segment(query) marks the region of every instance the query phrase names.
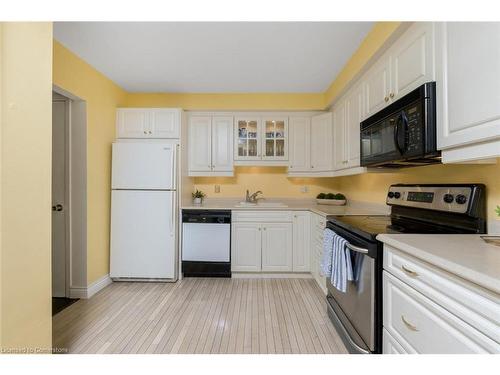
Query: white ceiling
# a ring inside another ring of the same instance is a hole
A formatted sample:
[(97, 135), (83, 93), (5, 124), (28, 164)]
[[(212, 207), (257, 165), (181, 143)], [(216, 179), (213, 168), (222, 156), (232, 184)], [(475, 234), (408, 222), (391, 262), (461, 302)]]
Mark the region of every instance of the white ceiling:
[(229, 92), (320, 92), (325, 90), (334, 79), (374, 24), (370, 22), (227, 22), (55, 22), (54, 27), (54, 38), (127, 91), (136, 92), (193, 92), (206, 93)]

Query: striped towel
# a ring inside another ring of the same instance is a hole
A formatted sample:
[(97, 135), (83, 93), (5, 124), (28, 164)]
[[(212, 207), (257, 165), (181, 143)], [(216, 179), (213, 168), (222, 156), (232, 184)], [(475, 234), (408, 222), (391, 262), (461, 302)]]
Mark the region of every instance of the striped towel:
[(330, 278), (332, 274), (333, 247), (334, 236), (337, 235), (330, 229), (325, 227), (324, 231), (323, 242), (323, 254), (320, 266), (321, 275)]
[(346, 247), (347, 241), (327, 227), (324, 231), (323, 248), (323, 255), (321, 263), (321, 271), (322, 275), (327, 277), (331, 280), (331, 284), (340, 291), (345, 293), (347, 290), (347, 281), (352, 281), (354, 278), (350, 250)]
[(347, 241), (340, 236), (334, 233), (333, 246), (333, 256), (332, 265), (331, 284), (338, 290), (344, 293), (347, 291), (347, 281), (352, 281), (354, 278), (350, 250), (346, 247)]

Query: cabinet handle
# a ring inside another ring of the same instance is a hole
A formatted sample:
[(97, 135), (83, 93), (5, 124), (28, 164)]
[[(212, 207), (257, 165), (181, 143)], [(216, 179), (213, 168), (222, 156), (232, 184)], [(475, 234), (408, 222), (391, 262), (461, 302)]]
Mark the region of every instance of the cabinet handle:
[(407, 268), (403, 265), (401, 265), (401, 268), (404, 272), (413, 277), (416, 277), (420, 275), (416, 272)]
[(389, 95), (391, 99), (394, 98), (395, 94), (394, 93), (390, 93), (390, 95)]
[(388, 102), (389, 101), (389, 97), (386, 96), (384, 99), (385, 102)]
[(410, 323), (405, 319), (404, 315), (401, 315), (401, 319), (402, 321), (408, 329), (414, 331), (418, 331), (417, 327), (414, 325)]

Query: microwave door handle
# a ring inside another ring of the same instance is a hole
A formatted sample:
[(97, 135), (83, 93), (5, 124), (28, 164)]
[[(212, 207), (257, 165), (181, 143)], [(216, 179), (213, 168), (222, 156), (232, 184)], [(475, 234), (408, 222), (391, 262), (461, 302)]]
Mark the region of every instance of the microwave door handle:
[(394, 121), (392, 118), (389, 122), (394, 123), (394, 144), (397, 151), (401, 154), (402, 154), (402, 151), (399, 145), (398, 139), (399, 133), (399, 117), (397, 121)]
[(401, 118), (403, 126), (403, 128), (402, 126), (404, 132), (403, 135), (403, 144), (402, 148), (403, 152), (406, 152), (408, 147), (408, 136), (407, 138), (408, 132), (408, 119), (404, 110), (401, 114)]

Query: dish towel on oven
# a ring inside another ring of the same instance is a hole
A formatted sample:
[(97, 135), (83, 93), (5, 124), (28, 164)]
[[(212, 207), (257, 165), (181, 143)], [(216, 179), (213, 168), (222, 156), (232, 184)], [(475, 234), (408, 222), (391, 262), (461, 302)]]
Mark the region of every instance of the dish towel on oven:
[(323, 275), (329, 277), (332, 285), (340, 291), (345, 293), (347, 290), (347, 281), (352, 281), (354, 278), (350, 250), (346, 247), (347, 241), (342, 237), (338, 235), (330, 229), (326, 228), (324, 233), (323, 250), (323, 255), (321, 267)]

